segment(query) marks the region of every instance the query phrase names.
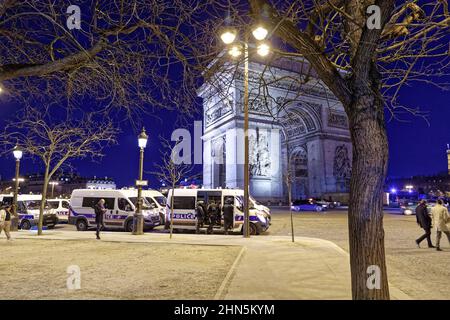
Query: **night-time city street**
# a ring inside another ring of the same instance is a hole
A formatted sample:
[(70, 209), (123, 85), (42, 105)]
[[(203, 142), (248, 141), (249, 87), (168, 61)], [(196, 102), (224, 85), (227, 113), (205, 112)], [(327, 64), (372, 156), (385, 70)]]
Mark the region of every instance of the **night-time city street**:
[(140, 301), (144, 309), (158, 310), (165, 319), (246, 316), (280, 319), (299, 307), (300, 300), (351, 300), (355, 306), (358, 300), (450, 300), (450, 108), (450, 16), (447, 1), (399, 0), (210, 0), (140, 0), (80, 1), (0, 0), (0, 302), (35, 300), (103, 300)]

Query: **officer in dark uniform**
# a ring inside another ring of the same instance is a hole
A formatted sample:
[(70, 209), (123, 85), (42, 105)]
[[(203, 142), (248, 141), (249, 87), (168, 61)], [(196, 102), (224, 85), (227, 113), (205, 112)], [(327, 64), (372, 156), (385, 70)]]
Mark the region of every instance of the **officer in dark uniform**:
[(233, 197), (230, 197), (225, 199), (225, 203), (223, 207), (224, 228), (224, 230), (226, 235), (228, 234), (228, 230), (232, 228), (233, 226), (233, 216), (234, 208), (233, 201)]
[(97, 226), (96, 229), (96, 237), (99, 241), (100, 239), (100, 231), (104, 229), (105, 228), (104, 221), (104, 215), (107, 211), (105, 207), (105, 201), (104, 199), (100, 199), (98, 203), (94, 206), (95, 214), (95, 221)]
[(197, 220), (196, 225), (196, 233), (199, 233), (201, 228), (204, 226), (206, 218), (206, 214), (205, 212), (204, 205), (203, 201), (199, 201), (197, 202), (196, 211), (196, 216)]
[(219, 224), (220, 224), (220, 211), (221, 213), (220, 207), (220, 203), (218, 204), (217, 205), (213, 199), (208, 207), (209, 225), (207, 231), (208, 234), (211, 234), (213, 230), (214, 225)]

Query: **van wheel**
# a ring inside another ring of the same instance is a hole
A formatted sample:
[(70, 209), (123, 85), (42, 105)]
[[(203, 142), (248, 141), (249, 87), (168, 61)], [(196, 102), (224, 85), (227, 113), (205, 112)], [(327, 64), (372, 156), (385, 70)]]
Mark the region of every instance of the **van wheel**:
[(125, 231), (128, 232), (132, 232), (133, 230), (133, 219), (131, 219), (127, 221)]
[(257, 227), (255, 224), (251, 223), (249, 224), (250, 234), (251, 235), (256, 235), (258, 234)]
[[(249, 229), (250, 235), (256, 235), (258, 234), (257, 230), (257, 226), (255, 224), (251, 223), (249, 223)], [(244, 226), (242, 226), (241, 230), (241, 234), (244, 234)]]
[(31, 229), (31, 223), (27, 220), (23, 220), (20, 225), (20, 228), (24, 230), (28, 230)]
[(322, 212), (323, 210), (324, 209), (320, 206), (317, 206), (316, 209), (317, 212)]
[(87, 222), (83, 219), (79, 219), (78, 221), (77, 219), (76, 225), (77, 231), (87, 231), (88, 227), (88, 226)]

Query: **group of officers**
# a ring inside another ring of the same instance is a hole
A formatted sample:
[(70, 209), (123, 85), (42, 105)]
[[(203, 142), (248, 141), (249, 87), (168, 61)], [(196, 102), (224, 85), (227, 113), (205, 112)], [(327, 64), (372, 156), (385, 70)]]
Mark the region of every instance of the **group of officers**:
[(207, 227), (206, 233), (211, 234), (215, 225), (221, 226), (221, 221), (223, 216), (224, 224), (224, 230), (225, 234), (228, 234), (229, 230), (233, 228), (234, 197), (225, 197), (223, 207), (219, 201), (211, 200), (206, 203), (203, 201), (198, 201), (196, 207), (196, 232), (200, 233), (200, 228)]

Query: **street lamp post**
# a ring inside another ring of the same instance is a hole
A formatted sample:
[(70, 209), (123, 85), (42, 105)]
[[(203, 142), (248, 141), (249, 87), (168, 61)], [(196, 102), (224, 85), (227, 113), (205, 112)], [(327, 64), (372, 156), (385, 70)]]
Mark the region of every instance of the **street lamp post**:
[(138, 190), (138, 196), (136, 206), (136, 211), (134, 216), (133, 231), (133, 235), (142, 235), (143, 233), (144, 221), (142, 211), (142, 206), (143, 202), (142, 195), (142, 190), (143, 170), (144, 150), (147, 144), (148, 137), (143, 127), (142, 131), (138, 137), (138, 143), (140, 150), (139, 176), (139, 181), (137, 182)]
[(58, 185), (58, 182), (54, 181), (52, 181), (48, 183), (52, 186), (51, 191), (51, 198), (55, 197), (54, 196), (54, 189), (55, 185)]
[(19, 187), (19, 177), (20, 165), (20, 161), (23, 155), (23, 151), (16, 145), (13, 150), (13, 154), (15, 159), (16, 159), (15, 174), (15, 185), (14, 189), (13, 206), (13, 216), (11, 223), (11, 227), (13, 231), (19, 230), (18, 229), (18, 217), (17, 208), (18, 210), (17, 202)]
[[(248, 33), (245, 31), (245, 38), (242, 43), (244, 54), (244, 116), (244, 219), (243, 234), (245, 238), (250, 238), (249, 206), (249, 193), (250, 189), (249, 185), (250, 179), (249, 156), (249, 41)], [(264, 41), (268, 34), (267, 30), (261, 23), (254, 28), (252, 32), (255, 39), (260, 42), (257, 47), (257, 53), (261, 56), (265, 56), (269, 54), (270, 48)], [(226, 45), (230, 45), (234, 43), (237, 37), (237, 31), (233, 28), (227, 27), (222, 33), (220, 37)], [(233, 57), (239, 57), (242, 53), (238, 45), (232, 45), (228, 53)]]

